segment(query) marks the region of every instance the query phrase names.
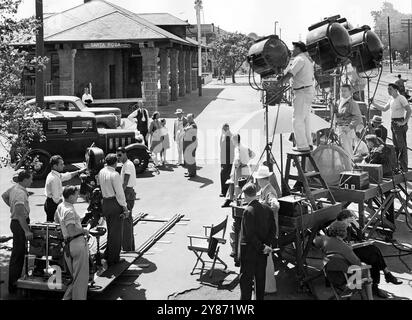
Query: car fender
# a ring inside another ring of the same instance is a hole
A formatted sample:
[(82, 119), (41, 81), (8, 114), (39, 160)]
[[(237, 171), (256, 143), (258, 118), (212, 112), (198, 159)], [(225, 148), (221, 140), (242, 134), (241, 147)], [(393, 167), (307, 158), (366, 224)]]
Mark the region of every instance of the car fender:
[(107, 127), (111, 129), (115, 129), (117, 126), (117, 119), (116, 115), (112, 114), (114, 115), (106, 114), (108, 115), (95, 115), (97, 124), (102, 123), (103, 123), (108, 126)]
[(42, 149), (35, 149), (28, 151), (20, 160), (17, 164), (14, 169), (16, 171), (20, 169), (23, 164), (23, 163), (28, 156), (33, 153), (41, 153), (48, 157), (49, 158), (51, 158), (51, 154), (48, 152)]
[(131, 144), (125, 147), (126, 151), (128, 152), (134, 150), (138, 150), (143, 153), (145, 153), (149, 156), (147, 157), (150, 158), (150, 152), (148, 148), (144, 145), (143, 145), (136, 143), (135, 144)]

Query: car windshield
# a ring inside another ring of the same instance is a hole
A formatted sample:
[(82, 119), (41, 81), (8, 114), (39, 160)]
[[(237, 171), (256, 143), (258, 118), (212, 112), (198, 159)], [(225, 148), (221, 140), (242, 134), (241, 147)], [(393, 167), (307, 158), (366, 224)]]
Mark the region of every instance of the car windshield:
[(81, 99), (77, 99), (75, 102), (76, 105), (78, 106), (81, 111), (82, 111), (86, 108), (87, 108), (84, 104)]

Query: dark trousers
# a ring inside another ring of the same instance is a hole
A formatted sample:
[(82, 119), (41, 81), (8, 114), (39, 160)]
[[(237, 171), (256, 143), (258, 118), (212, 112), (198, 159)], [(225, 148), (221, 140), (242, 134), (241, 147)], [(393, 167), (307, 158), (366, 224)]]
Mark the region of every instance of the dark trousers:
[[(184, 165), (185, 167), (188, 171), (189, 176), (196, 176), (197, 172), (196, 157), (196, 147), (192, 152), (192, 158), (188, 161), (187, 162), (185, 157), (184, 161)], [(184, 158), (186, 154), (186, 153), (184, 150)], [(186, 150), (186, 149), (187, 148), (183, 149)]]
[(102, 208), (103, 214), (106, 218), (107, 225), (108, 229), (107, 244), (107, 248), (105, 252), (106, 259), (109, 266), (113, 265), (119, 262), (122, 242), (123, 234), (123, 221), (120, 216), (123, 212), (122, 207), (118, 203), (116, 199), (104, 199)]
[(266, 272), (267, 260), (267, 256), (256, 252), (254, 249), (249, 246), (243, 246), (242, 244), (241, 249), (240, 266), (240, 278), (241, 300), (251, 300), (252, 296), (253, 281), (255, 282), (255, 286), (256, 300), (264, 300), (265, 288)]
[(387, 266), (381, 252), (379, 248), (373, 245), (355, 249), (354, 248), (354, 253), (358, 256), (361, 261), (371, 266), (371, 277), (374, 284), (380, 284), (380, 271), (385, 269)]
[(132, 211), (134, 207), (136, 194), (135, 193), (133, 189), (134, 188), (126, 188), (125, 193), (127, 203), (127, 207), (130, 212), (130, 214), (128, 218), (123, 220), (123, 234), (122, 245), (123, 251), (129, 252), (131, 251), (135, 251), (135, 246), (134, 231)]
[(395, 148), (400, 167), (401, 167), (404, 172), (408, 172), (408, 158), (407, 139), (407, 135), (408, 125), (402, 126), (398, 126), (394, 124), (392, 124), (392, 128), (391, 126), (393, 137), (393, 141)]
[(148, 147), (148, 142), (147, 137), (148, 131), (140, 130), (139, 129), (139, 128), (137, 128), (139, 131), (143, 136), (145, 145)]
[(47, 222), (54, 222), (55, 213), (57, 209), (58, 205), (58, 204), (55, 203), (52, 198), (47, 198), (44, 205), (44, 209), (46, 213), (47, 218)]
[[(16, 285), (17, 281), (21, 276), (23, 269), (25, 256), (27, 249), (25, 233), (18, 220), (11, 220), (10, 228), (13, 234), (13, 246), (9, 264), (9, 282), (8, 284), (10, 293), (16, 289)], [(28, 225), (30, 220), (27, 220)]]
[(226, 185), (226, 181), (230, 178), (231, 168), (232, 170), (232, 164), (222, 164), (221, 167), (221, 171), (220, 175), (221, 181), (221, 193), (224, 195), (226, 195), (228, 191), (229, 187), (229, 185)]

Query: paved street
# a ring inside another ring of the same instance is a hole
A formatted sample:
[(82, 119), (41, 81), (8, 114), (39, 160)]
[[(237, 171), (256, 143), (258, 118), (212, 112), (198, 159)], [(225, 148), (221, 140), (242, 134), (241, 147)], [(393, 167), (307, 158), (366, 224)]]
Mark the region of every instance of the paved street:
[[(199, 104), (194, 104), (196, 92), (165, 109), (160, 108), (161, 116), (167, 118), (167, 125), (172, 139), (173, 121), (172, 116), (176, 108), (181, 107), (186, 113), (194, 112), (199, 129), (198, 177), (188, 180), (184, 177), (184, 169), (175, 166), (176, 156), (173, 143), (168, 158), (170, 163), (159, 175), (150, 172), (140, 177), (136, 189), (138, 200), (133, 214), (143, 212), (158, 218), (169, 218), (178, 213), (184, 214), (189, 221), (177, 225), (157, 244), (122, 277), (95, 299), (164, 300), (171, 298), (178, 299), (218, 299), (235, 300), (239, 298), (239, 287), (232, 283), (239, 270), (233, 264), (233, 259), (229, 257), (230, 249), (229, 243), (222, 248), (221, 255), (229, 267), (229, 274), (217, 273), (211, 281), (216, 285), (221, 280), (226, 279), (223, 286), (216, 288), (202, 285), (197, 280), (198, 276), (189, 276), (196, 257), (187, 250), (188, 241), (187, 235), (201, 235), (203, 231), (202, 226), (219, 223), (229, 214), (229, 231), (231, 223), (231, 209), (221, 209), (222, 199), (218, 197), (220, 190), (220, 166), (218, 162), (218, 140), (222, 124), (226, 122), (233, 125), (247, 114), (260, 109), (259, 95), (248, 86), (245, 78), (241, 78), (238, 85), (223, 85), (215, 82), (205, 87), (204, 94)], [(412, 299), (412, 256), (406, 256), (401, 259), (396, 257), (388, 259), (389, 266), (405, 283), (401, 286), (382, 284), (382, 289), (391, 293), (395, 299)], [(305, 293), (298, 293), (293, 271), (282, 271), (278, 276), (278, 294), (267, 298), (276, 300), (303, 299), (313, 299)], [(37, 183), (30, 190), (34, 194), (30, 197), (32, 213), (30, 218), (34, 221), (45, 221), (43, 187), (43, 183)], [(142, 243), (162, 225), (156, 223), (139, 223), (135, 229), (135, 235), (137, 246)], [(8, 207), (0, 200), (0, 235), (10, 235)], [(0, 193), (9, 187), (13, 171), (9, 169), (0, 169)], [(411, 233), (403, 223), (399, 222), (396, 237), (407, 243), (412, 244)], [(0, 251), (0, 267), (2, 279), (6, 279), (8, 257), (9, 252), (3, 247)], [(320, 297), (328, 298), (328, 290), (324, 288), (324, 284), (321, 280), (315, 283)], [(262, 146), (263, 141), (256, 141), (251, 137), (245, 137), (246, 143), (251, 138), (251, 147), (258, 153)], [(388, 245), (379, 244), (386, 255), (397, 255), (398, 251)], [(6, 285), (0, 285), (1, 299), (8, 299)], [(273, 153), (280, 162), (279, 143), (276, 141)], [(79, 212), (84, 212), (87, 205), (83, 202), (76, 205)], [(289, 142), (285, 142), (284, 153), (291, 149)], [(387, 86), (382, 86), (378, 93), (383, 96)], [(387, 125), (389, 117), (388, 112), (383, 116)], [(312, 260), (313, 265), (318, 265), (320, 261)], [(411, 142), (411, 129), (407, 140)], [(131, 123), (126, 123), (126, 127), (131, 127)]]

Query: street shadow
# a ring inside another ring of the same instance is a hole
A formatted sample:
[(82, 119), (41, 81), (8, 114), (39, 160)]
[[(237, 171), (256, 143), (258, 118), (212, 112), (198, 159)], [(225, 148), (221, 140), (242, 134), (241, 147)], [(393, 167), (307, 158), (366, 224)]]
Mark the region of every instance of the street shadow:
[(211, 185), (214, 184), (214, 181), (210, 179), (204, 177), (196, 176), (197, 177), (190, 178), (189, 181), (190, 181), (202, 184), (200, 187), (200, 189), (206, 188), (206, 187)]
[(239, 276), (236, 272), (227, 270), (215, 269), (211, 278), (210, 273), (211, 272), (207, 272), (201, 277), (197, 280), (203, 285), (204, 285), (216, 288), (218, 290), (225, 290), (232, 291), (238, 286), (239, 282)]
[(167, 164), (162, 165), (164, 166), (159, 166), (158, 169), (159, 171), (164, 172), (174, 172), (174, 169), (178, 168), (176, 167), (178, 166)]
[(159, 106), (158, 109), (162, 118), (176, 118), (175, 112), (177, 108), (181, 108), (186, 115), (190, 113), (194, 114), (196, 117), (203, 112), (206, 107), (212, 102), (218, 99), (218, 97), (224, 90), (224, 88), (203, 88), (201, 97), (198, 96), (198, 92), (194, 91), (190, 94), (184, 97), (180, 97), (178, 101), (171, 102), (166, 106)]

